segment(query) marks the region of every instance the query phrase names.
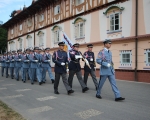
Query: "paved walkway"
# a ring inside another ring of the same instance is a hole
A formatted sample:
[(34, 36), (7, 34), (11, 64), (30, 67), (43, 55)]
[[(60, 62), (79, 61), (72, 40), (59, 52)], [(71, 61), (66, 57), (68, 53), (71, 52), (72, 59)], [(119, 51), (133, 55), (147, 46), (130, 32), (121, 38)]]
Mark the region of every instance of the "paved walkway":
[(63, 84), (61, 80), (60, 82), (59, 91), (61, 95), (55, 95), (53, 92), (53, 85), (47, 77), (47, 83), (40, 86), (36, 83), (32, 86), (28, 80), (26, 84), (21, 81), (17, 81), (13, 79), (2, 77), (0, 77), (0, 99), (22, 115), (29, 120), (86, 120), (142, 120), (150, 120), (150, 84), (132, 82), (122, 81), (117, 81), (118, 88), (121, 92), (122, 96), (126, 98), (126, 100), (122, 102), (115, 102), (113, 93), (110, 86), (109, 81), (106, 81), (103, 88), (102, 95), (103, 99), (97, 99), (95, 96), (96, 91), (93, 83), (90, 77), (88, 83), (89, 91), (83, 94), (78, 81), (75, 76), (73, 86), (75, 93), (69, 96), (68, 96)]

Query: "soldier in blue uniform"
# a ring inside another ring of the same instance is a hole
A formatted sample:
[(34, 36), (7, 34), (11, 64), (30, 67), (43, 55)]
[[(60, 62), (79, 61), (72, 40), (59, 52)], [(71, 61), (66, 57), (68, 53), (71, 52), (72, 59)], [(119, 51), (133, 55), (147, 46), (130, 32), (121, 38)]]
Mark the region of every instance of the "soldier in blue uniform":
[(21, 70), (22, 62), (22, 57), (21, 52), (22, 54), (22, 49), (20, 49), (18, 50), (17, 51), (18, 54), (15, 56), (15, 62), (16, 60), (15, 65), (15, 77), (18, 82), (19, 80), (19, 71)]
[(101, 95), (101, 90), (104, 84), (104, 83), (108, 77), (110, 83), (115, 96), (115, 101), (120, 101), (125, 99), (126, 98), (122, 98), (120, 95), (120, 93), (117, 87), (116, 82), (115, 75), (115, 71), (113, 67), (112, 54), (110, 50), (109, 49), (111, 46), (111, 40), (107, 39), (104, 42), (104, 49), (102, 50), (98, 53), (98, 58), (97, 56), (96, 62), (101, 65), (100, 70), (100, 79), (96, 95), (96, 97), (100, 99), (102, 98)]
[[(42, 83), (41, 78), (42, 80), (41, 76), (40, 69), (41, 58), (39, 54), (38, 53), (39, 48), (38, 47), (34, 47), (34, 53), (32, 54), (30, 54), (29, 58), (31, 62), (31, 67), (30, 65), (31, 73), (31, 84), (33, 85), (34, 84), (34, 80), (37, 79), (34, 77), (38, 77), (37, 78), (39, 82), (39, 85), (43, 84)], [(36, 76), (35, 75), (36, 73)]]
[(8, 72), (10, 64), (9, 58), (10, 52), (7, 52), (7, 55), (5, 61), (5, 66), (6, 72), (5, 70), (6, 74), (6, 78), (8, 78), (9, 75)]
[(50, 48), (46, 48), (45, 50), (45, 54), (43, 54), (42, 59), (42, 65), (43, 69), (42, 76), (43, 74), (42, 81), (43, 82), (45, 83), (46, 79), (46, 71), (48, 71), (49, 76), (53, 84), (54, 82), (54, 77), (52, 73), (50, 62), (51, 62), (51, 56), (49, 52), (50, 50)]
[(13, 80), (14, 77), (14, 73), (15, 61), (15, 52), (17, 51), (12, 51), (12, 53), (9, 59), (10, 59), (10, 75)]
[(86, 64), (85, 62), (84, 69), (84, 82), (87, 86), (87, 82), (89, 74), (90, 74), (93, 80), (96, 90), (97, 90), (98, 84), (95, 72), (96, 67), (95, 69), (96, 66), (95, 61), (95, 57), (94, 52), (92, 52), (93, 45), (92, 44), (88, 44), (87, 47), (88, 47), (88, 51), (85, 52), (84, 55), (87, 60), (88, 60), (90, 67), (90, 69)]
[(22, 63), (23, 70), (23, 82), (25, 83), (26, 82), (26, 78), (29, 78), (26, 76), (29, 76), (30, 60), (29, 61), (30, 49), (26, 49), (26, 54), (22, 56), (23, 65)]
[(69, 84), (71, 87), (72, 89), (72, 85), (74, 74), (76, 74), (79, 82), (82, 88), (82, 92), (84, 92), (90, 89), (85, 85), (85, 84), (83, 80), (81, 71), (80, 60), (81, 59), (83, 58), (80, 51), (78, 51), (79, 47), (79, 44), (77, 43), (73, 45), (74, 48), (73, 49), (69, 51), (70, 58), (71, 60), (69, 64), (69, 75), (68, 80)]
[(5, 68), (6, 54), (5, 52), (3, 56), (2, 54), (1, 61), (1, 66), (2, 68), (1, 73), (2, 77), (3, 77)]
[(63, 51), (65, 43), (64, 42), (60, 42), (58, 43), (59, 47), (59, 50), (54, 52), (52, 59), (55, 64), (55, 70), (54, 68), (55, 73), (55, 77), (54, 88), (54, 92), (55, 94), (59, 94), (58, 89), (58, 88), (60, 77), (61, 75), (64, 84), (68, 93), (68, 95), (74, 92), (71, 88), (68, 83), (67, 77), (66, 64), (67, 62), (68, 64), (68, 56), (66, 51), (65, 53), (64, 49)]

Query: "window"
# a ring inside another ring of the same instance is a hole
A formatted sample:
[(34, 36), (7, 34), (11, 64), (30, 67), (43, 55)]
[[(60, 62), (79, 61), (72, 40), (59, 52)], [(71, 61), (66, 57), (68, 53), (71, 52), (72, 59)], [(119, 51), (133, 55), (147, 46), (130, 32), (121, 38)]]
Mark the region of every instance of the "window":
[(22, 39), (21, 38), (18, 40), (19, 44), (19, 49), (22, 49), (23, 45), (22, 44)]
[(147, 53), (148, 59), (148, 63), (150, 63), (150, 52)]
[(130, 50), (123, 50), (121, 51), (120, 52), (120, 62), (121, 66), (126, 67), (131, 67), (132, 63), (132, 51)]
[(84, 22), (81, 21), (81, 22), (76, 23), (75, 26), (75, 38), (83, 38), (85, 36), (84, 29), (85, 25), (84, 27)]
[(130, 53), (123, 53), (122, 56), (122, 62), (123, 64), (128, 63), (130, 63)]
[(27, 37), (28, 45), (27, 47), (30, 47), (28, 48), (32, 47), (32, 37), (30, 36)]
[(13, 34), (13, 28), (11, 31), (11, 34)]
[(15, 42), (13, 40), (10, 44), (10, 49), (11, 51), (15, 50)]
[(56, 15), (60, 13), (60, 5), (57, 5), (54, 9), (54, 14)]
[(59, 30), (55, 30), (57, 31), (54, 31), (54, 43), (55, 43), (59, 42), (59, 38), (60, 38), (59, 34)]
[(38, 37), (39, 35), (39, 47), (45, 46), (44, 45), (44, 33), (43, 32), (39, 32)]
[(22, 23), (20, 26), (20, 30), (22, 30)]
[(110, 17), (110, 31), (115, 31), (119, 30), (119, 13), (115, 13), (117, 14), (111, 14)]
[(32, 26), (32, 19), (28, 19), (28, 27)]
[(76, 0), (76, 5), (81, 5), (79, 4), (83, 3), (83, 0)]
[(39, 22), (42, 22), (44, 19), (44, 14), (40, 14), (42, 15), (39, 15)]

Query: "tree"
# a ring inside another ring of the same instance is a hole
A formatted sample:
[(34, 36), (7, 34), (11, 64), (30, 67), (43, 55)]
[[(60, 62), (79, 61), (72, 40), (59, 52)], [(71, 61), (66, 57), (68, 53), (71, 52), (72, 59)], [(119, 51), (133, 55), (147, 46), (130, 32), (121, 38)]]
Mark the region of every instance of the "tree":
[(7, 31), (5, 29), (0, 26), (0, 54), (5, 52), (7, 47)]

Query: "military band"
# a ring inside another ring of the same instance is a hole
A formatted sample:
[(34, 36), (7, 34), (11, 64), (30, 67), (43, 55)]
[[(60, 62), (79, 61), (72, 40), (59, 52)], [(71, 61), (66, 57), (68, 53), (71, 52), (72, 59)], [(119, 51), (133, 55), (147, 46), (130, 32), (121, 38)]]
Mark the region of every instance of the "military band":
[[(96, 93), (96, 97), (100, 99), (102, 99), (101, 94), (101, 90), (107, 78), (108, 78), (115, 96), (115, 101), (120, 101), (126, 99), (121, 97), (120, 92), (117, 87), (115, 77), (115, 71), (113, 67), (112, 54), (110, 50), (109, 49), (111, 46), (111, 41), (109, 40), (105, 40), (104, 43), (104, 49), (103, 49), (99, 51), (98, 56), (95, 62), (95, 56), (93, 50), (92, 52), (93, 45), (88, 43), (87, 48), (88, 50), (82, 54), (79, 50), (79, 44), (77, 43), (73, 45), (71, 50), (67, 53), (64, 49), (65, 42), (59, 42), (58, 44), (59, 48), (56, 52), (55, 50), (52, 56), (51, 56), (50, 52), (50, 48), (48, 47), (44, 49), (40, 49), (39, 47), (34, 47), (34, 49), (28, 48), (23, 51), (20, 49), (16, 51), (7, 52), (0, 56), (1, 70), (1, 77), (6, 76), (7, 79), (9, 76), (8, 71), (10, 71), (10, 78), (19, 81), (20, 75), (23, 82), (24, 83), (28, 80), (30, 80), (33, 86), (37, 79), (39, 83), (39, 85), (41, 85), (46, 82), (46, 72), (48, 72), (49, 78), (51, 81), (53, 85), (54, 82), (54, 92), (55, 94), (59, 94), (58, 88), (59, 86), (60, 77), (62, 77), (62, 80), (67, 91), (68, 95), (74, 93), (74, 90), (72, 90), (73, 86), (73, 80), (75, 73), (81, 86), (82, 90), (83, 93), (89, 90), (88, 86), (87, 88), (87, 84), (89, 73), (91, 76), (97, 92)], [(99, 83), (97, 82), (96, 73), (95, 75), (96, 67), (96, 62), (101, 65), (100, 66), (100, 78)], [(81, 60), (85, 62), (84, 67), (84, 77), (82, 77), (80, 61)], [(54, 77), (52, 73), (51, 60), (55, 63), (54, 69), (55, 75)], [(69, 71), (69, 75), (67, 74)]]

